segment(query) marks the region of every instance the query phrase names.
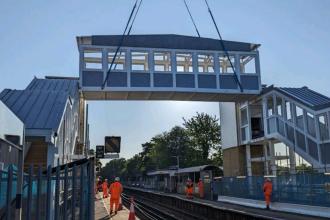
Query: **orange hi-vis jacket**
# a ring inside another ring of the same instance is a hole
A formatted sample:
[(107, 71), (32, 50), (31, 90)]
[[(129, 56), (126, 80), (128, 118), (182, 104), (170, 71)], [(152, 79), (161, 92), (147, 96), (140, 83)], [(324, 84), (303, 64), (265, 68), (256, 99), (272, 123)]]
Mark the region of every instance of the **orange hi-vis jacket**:
[(198, 188), (200, 196), (204, 196), (204, 183), (201, 181), (199, 181), (198, 184)]
[(265, 195), (271, 195), (272, 193), (272, 182), (268, 181), (267, 180), (264, 184), (263, 189)]
[(108, 187), (108, 186), (107, 182), (103, 182), (102, 186), (103, 192), (103, 193), (107, 193)]
[(119, 199), (123, 190), (122, 186), (120, 182), (115, 182), (110, 185), (110, 190), (111, 198), (114, 199)]

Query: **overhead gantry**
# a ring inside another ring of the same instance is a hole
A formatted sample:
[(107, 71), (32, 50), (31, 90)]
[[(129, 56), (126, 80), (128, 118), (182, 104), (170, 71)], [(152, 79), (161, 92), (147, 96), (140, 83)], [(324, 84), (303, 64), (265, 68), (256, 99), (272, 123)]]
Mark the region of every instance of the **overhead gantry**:
[[(79, 71), (81, 92), (86, 100), (178, 100), (201, 101), (235, 101), (245, 100), (252, 96), (260, 93), (261, 89), (260, 70), (258, 44), (225, 41), (221, 44), (215, 39), (176, 35), (133, 35), (125, 36), (121, 46), (120, 42), (122, 35), (109, 35), (107, 36), (89, 36), (77, 37), (77, 41), (80, 55), (80, 67)], [(115, 53), (120, 44), (120, 49), (115, 57)], [(114, 56), (115, 58), (111, 69), (109, 70)], [(229, 57), (224, 53), (228, 51)]]

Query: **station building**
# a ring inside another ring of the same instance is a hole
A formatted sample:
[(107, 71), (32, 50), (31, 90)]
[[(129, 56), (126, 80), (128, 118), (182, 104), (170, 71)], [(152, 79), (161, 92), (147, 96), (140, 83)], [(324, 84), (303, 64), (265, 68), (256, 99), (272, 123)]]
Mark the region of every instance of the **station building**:
[[(34, 78), (28, 86), (23, 90), (4, 89), (0, 94), (1, 105), (5, 112), (0, 114), (3, 118), (3, 122), (1, 118), (1, 128), (16, 130), (16, 132), (23, 132), (22, 126), (24, 125), (25, 144), (24, 145), (25, 169), (31, 164), (37, 166), (41, 165), (44, 168), (49, 165), (54, 166), (67, 163), (73, 160), (85, 157), (86, 153), (83, 148), (82, 139), (78, 137), (84, 137), (84, 132), (79, 135), (79, 127), (86, 127), (78, 123), (84, 123), (83, 119), (78, 117), (85, 114), (79, 110), (86, 104), (80, 101), (77, 78), (47, 77), (43, 79)], [(20, 134), (20, 144), (22, 144), (24, 134)]]
[(19, 158), (18, 150), (9, 144), (12, 143), (17, 146), (22, 146), (24, 139), (24, 123), (4, 104), (0, 99), (0, 157), (0, 170), (8, 169), (8, 165), (13, 164), (17, 166)]

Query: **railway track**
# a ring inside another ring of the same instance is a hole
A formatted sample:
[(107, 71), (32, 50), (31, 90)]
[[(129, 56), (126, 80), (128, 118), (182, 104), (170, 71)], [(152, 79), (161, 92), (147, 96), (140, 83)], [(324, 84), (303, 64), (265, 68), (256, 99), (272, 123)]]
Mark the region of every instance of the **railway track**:
[[(168, 213), (167, 213), (163, 210), (161, 210), (148, 204), (147, 203), (135, 198), (134, 201), (135, 212), (140, 219), (151, 220), (177, 220), (178, 218)], [(129, 196), (125, 194), (122, 194), (122, 197), (123, 203), (129, 210), (131, 201)]]
[[(223, 207), (197, 201), (192, 201), (174, 196), (161, 194), (156, 192), (145, 191), (140, 189), (125, 187), (124, 192), (125, 192), (123, 202), (125, 206), (129, 208), (130, 203), (128, 198), (132, 197), (134, 198), (137, 216), (141, 219), (151, 220), (158, 219), (193, 220), (210, 220), (208, 219), (217, 220), (270, 220), (299, 219), (303, 216), (296, 216), (293, 218), (288, 218), (280, 216), (269, 216), (274, 214), (273, 212), (265, 214), (263, 213), (258, 213), (259, 210), (244, 210)], [(312, 219), (311, 217), (306, 219)]]

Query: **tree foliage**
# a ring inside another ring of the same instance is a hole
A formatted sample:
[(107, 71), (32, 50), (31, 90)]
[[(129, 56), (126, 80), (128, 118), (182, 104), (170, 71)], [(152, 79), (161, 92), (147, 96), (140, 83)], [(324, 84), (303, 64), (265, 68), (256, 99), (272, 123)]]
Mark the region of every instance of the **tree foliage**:
[(201, 151), (202, 155), (202, 159), (206, 162), (209, 157), (211, 150), (220, 151), (221, 147), (220, 125), (218, 124), (218, 120), (215, 116), (211, 116), (207, 114), (203, 113), (197, 113), (197, 115), (188, 120), (184, 119), (184, 127), (186, 128), (189, 135), (191, 139), (191, 143), (197, 150)]
[(105, 177), (111, 178), (115, 176), (119, 176), (123, 178), (131, 180), (138, 177), (146, 175), (146, 173), (153, 170), (164, 169), (178, 165), (177, 159), (178, 159), (180, 168), (209, 164), (213, 164), (218, 166), (222, 165), (221, 139), (220, 136), (220, 126), (216, 117), (203, 113), (197, 113), (197, 115), (187, 120), (183, 119), (183, 127), (179, 126), (175, 126), (171, 129), (155, 136), (149, 141), (142, 144), (142, 151), (126, 161), (124, 158), (110, 161), (102, 170), (100, 174)]

